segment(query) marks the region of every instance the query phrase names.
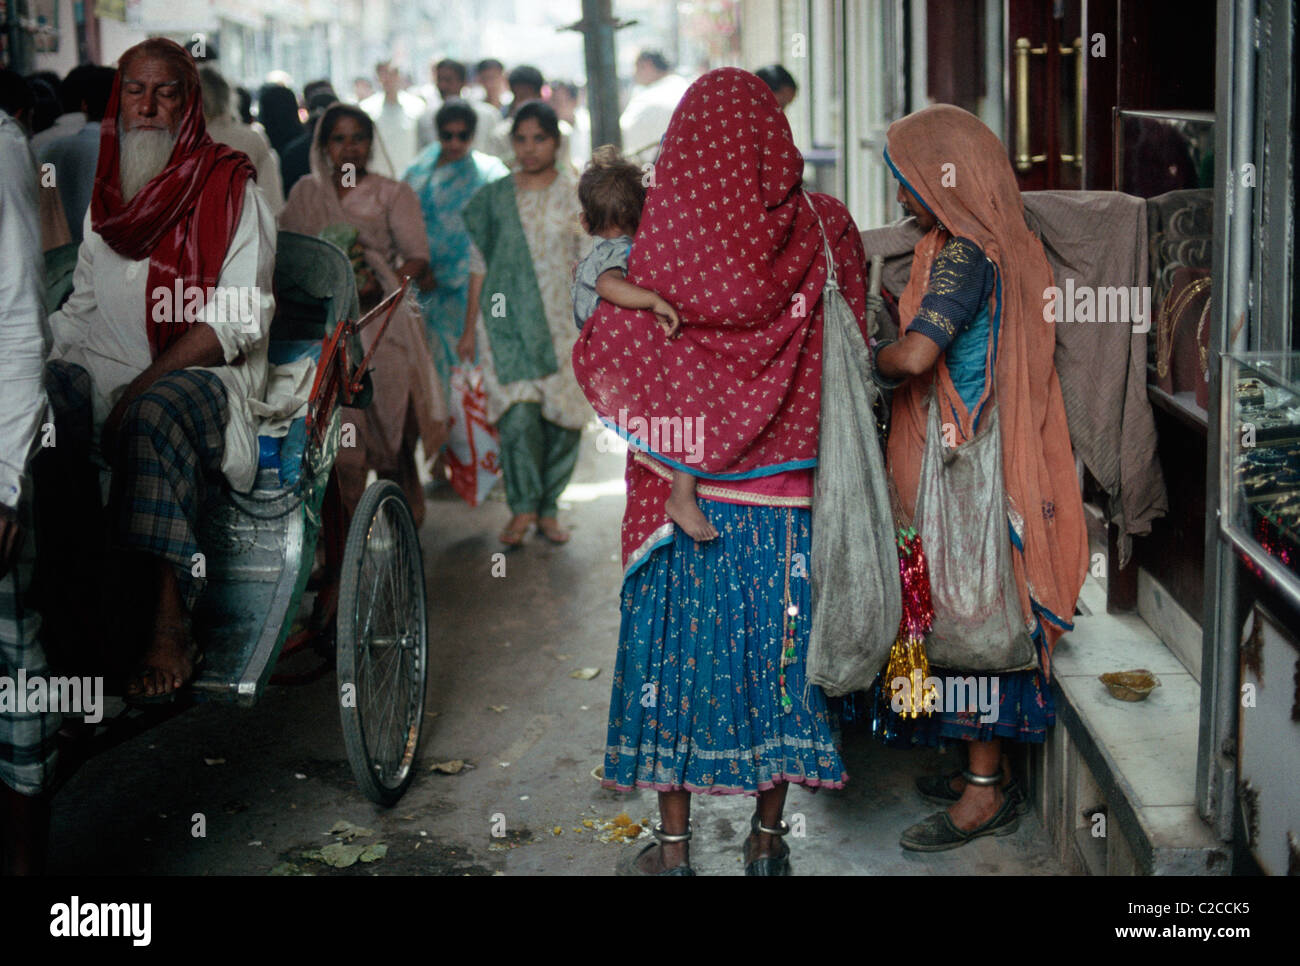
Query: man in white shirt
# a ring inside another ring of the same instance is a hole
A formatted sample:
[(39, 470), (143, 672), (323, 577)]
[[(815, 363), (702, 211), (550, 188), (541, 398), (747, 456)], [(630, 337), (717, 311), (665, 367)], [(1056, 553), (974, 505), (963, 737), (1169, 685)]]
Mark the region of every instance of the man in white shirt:
[(82, 224), (90, 201), (97, 163), (101, 123), (115, 75), (113, 68), (88, 66), (75, 69), (84, 71), (79, 80), (82, 114), (86, 120), (84, 126), (74, 134), (48, 142), (38, 153), (40, 165), (52, 164), (56, 187), (59, 191), (72, 241), (80, 243), (82, 239)]
[[(444, 57), (432, 66), (434, 84), (437, 100), (429, 100), (430, 108), (421, 119), (419, 127), (419, 144), (421, 150), (436, 139), (437, 132), (434, 120), (438, 107), (452, 100), (464, 99), (464, 91), (467, 81), (467, 70), (463, 63)], [(477, 117), (476, 132), (492, 132), (501, 120), (500, 111), (482, 100), (466, 100)]]
[(644, 162), (652, 162), (657, 158), (660, 142), (667, 129), (673, 113), (689, 85), (687, 80), (672, 72), (668, 62), (660, 51), (646, 50), (640, 53), (636, 62), (634, 81), (638, 86), (620, 117), (624, 156)]
[(31, 139), (32, 150), (38, 157), (47, 146), (57, 140), (75, 134), (82, 129), (88, 119), (82, 104), (86, 94), (85, 89), (87, 82), (93, 82), (92, 71), (99, 69), (91, 65), (83, 64), (71, 69), (58, 86), (58, 94), (62, 111), (52, 126), (34, 135)]
[[(540, 69), (522, 64), (510, 71), (508, 79), (512, 96), (509, 115), (485, 132), (480, 132), (478, 136), (481, 143), (476, 144), (475, 150), (498, 157), (508, 166), (513, 166), (515, 161), (512, 134), (514, 114), (518, 107), (532, 100), (542, 100), (542, 90), (546, 83)], [(556, 166), (573, 170), (570, 145), (573, 128), (562, 119), (559, 125), (561, 137), (556, 159)]]
[(418, 153), (418, 125), (427, 108), (423, 99), (405, 90), (401, 71), (389, 62), (382, 62), (375, 68), (383, 90), (362, 101), (359, 106), (374, 120), (379, 144), (375, 150), (371, 170), (382, 175), (399, 180)]
[[(183, 47), (162, 38), (151, 38), (124, 53), (102, 129), (98, 174), (69, 299), (49, 320), (55, 347), (45, 375), (59, 443), (38, 461), (38, 481), (68, 479), (88, 463), (112, 470), (108, 514), (113, 546), (127, 552), (119, 570), (131, 574), (131, 585), (150, 588), (151, 623), (143, 656), (127, 687), (128, 695), (155, 697), (173, 692), (192, 678), (199, 655), (188, 619), (205, 581), (196, 563), (198, 515), (212, 484), (251, 490), (257, 466), (256, 424), (248, 403), (265, 396), (276, 227), (247, 156), (213, 141), (204, 130), (196, 65)], [(79, 507), (67, 506), (68, 545), (47, 548), (58, 555), (86, 548), (86, 531), (72, 524)]]
[(551, 80), (549, 102), (559, 118), (564, 132), (564, 126), (568, 125), (568, 149), (569, 159), (575, 169), (580, 172), (590, 159), (592, 153), (590, 116), (586, 107), (580, 105), (580, 90), (576, 84), (563, 80)]
[(506, 95), (508, 90), (504, 66), (501, 61), (494, 58), (487, 58), (479, 61), (475, 68), (475, 81), (482, 88), (484, 101), (496, 111), (499, 118), (505, 114), (507, 107)]
[(231, 88), (220, 72), (209, 64), (199, 69), (204, 116), (208, 133), (214, 140), (228, 145), (248, 155), (257, 172), (257, 185), (264, 195), (273, 215), (277, 216), (284, 206), (284, 199), (280, 163), (266, 136), (238, 120), (232, 112)]
[[(28, 459), (36, 445), (46, 406), (41, 372), (49, 339), (45, 324), (44, 273), (35, 164), (22, 126), (0, 108), (0, 242), (0, 259), (6, 268), (0, 275), (0, 678), (15, 681), (20, 671), (35, 681), (49, 674), (42, 644), (37, 634), (41, 621), (25, 602), (34, 548), (30, 523), (30, 486), (26, 474)], [(47, 792), (57, 759), (58, 713), (0, 708), (0, 875), (39, 874), (43, 866), (49, 815)]]

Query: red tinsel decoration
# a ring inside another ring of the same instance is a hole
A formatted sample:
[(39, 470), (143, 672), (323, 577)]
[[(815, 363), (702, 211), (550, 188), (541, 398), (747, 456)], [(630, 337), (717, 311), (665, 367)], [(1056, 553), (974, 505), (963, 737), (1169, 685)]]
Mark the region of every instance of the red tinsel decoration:
[(902, 600), (902, 614), (897, 637), (891, 651), (883, 682), (894, 693), (896, 703), (901, 690), (901, 708), (894, 709), (907, 718), (931, 713), (935, 692), (933, 685), (927, 688), (924, 684), (930, 676), (924, 645), (924, 636), (932, 628), (934, 615), (930, 592), (928, 568), (920, 537), (912, 527), (900, 528), (897, 540)]
[(930, 593), (930, 581), (927, 562), (920, 537), (912, 527), (900, 528), (898, 539), (899, 561), (903, 608), (899, 634), (910, 633), (922, 638), (932, 627), (934, 614)]

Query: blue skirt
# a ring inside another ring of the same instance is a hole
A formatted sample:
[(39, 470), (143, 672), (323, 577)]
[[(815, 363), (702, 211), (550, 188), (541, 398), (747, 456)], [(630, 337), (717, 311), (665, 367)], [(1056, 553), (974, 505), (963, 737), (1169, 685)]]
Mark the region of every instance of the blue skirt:
[[(808, 685), (805, 677), (810, 607), (810, 511), (805, 509), (741, 505), (702, 500), (699, 505), (721, 536), (699, 545), (679, 529), (670, 542), (655, 549), (623, 583), (620, 640), (613, 683), (603, 785), (608, 788), (752, 795), (783, 782), (838, 788), (848, 779), (840, 755), (837, 723), (820, 688)], [(780, 680), (785, 584), (788, 569), (790, 600), (798, 609), (795, 625), (795, 661), (784, 668), (790, 709), (782, 711)], [(787, 521), (791, 522), (791, 553), (786, 552)]]
[[(1050, 687), (1039, 668), (998, 674), (998, 713), (994, 721), (982, 721), (980, 711), (943, 711), (913, 719), (905, 718), (891, 709), (891, 693), (878, 678), (869, 691), (849, 695), (833, 704), (847, 726), (867, 727), (885, 744), (896, 747), (927, 746), (941, 748), (958, 741), (987, 741), (998, 739), (1027, 743), (1042, 743), (1055, 721), (1055, 708)], [(980, 672), (955, 672), (932, 667), (931, 673), (936, 676), (954, 675), (962, 677)], [(1040, 652), (1040, 668), (1045, 662), (1041, 629), (1033, 635)]]

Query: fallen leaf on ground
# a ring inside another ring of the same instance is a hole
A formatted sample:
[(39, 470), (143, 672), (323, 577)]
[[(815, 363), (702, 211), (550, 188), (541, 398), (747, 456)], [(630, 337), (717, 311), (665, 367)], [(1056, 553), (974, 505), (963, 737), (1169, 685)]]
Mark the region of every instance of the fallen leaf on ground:
[(297, 864), (290, 862), (283, 862), (278, 864), (270, 870), (268, 874), (272, 876), (294, 876), (302, 874), (302, 870)]
[(501, 713), (508, 709), (508, 706), (504, 705), (489, 705), (489, 709), (497, 713)]
[(600, 672), (600, 668), (596, 667), (579, 668), (570, 674), (571, 678), (582, 680), (590, 680), (596, 677)]
[(388, 846), (384, 843), (375, 843), (366, 847), (359, 856), (359, 860), (364, 863), (373, 862), (383, 858), (387, 854)]
[(356, 863), (366, 846), (358, 844), (333, 843), (320, 849), (302, 852), (303, 857), (311, 860), (320, 862), (335, 868), (346, 868)]
[(374, 835), (374, 830), (362, 827), (345, 820), (339, 820), (326, 834), (337, 835), (345, 842), (349, 842), (358, 837), (369, 837)]
[(430, 771), (449, 775), (458, 773), (465, 768), (466, 762), (461, 759), (455, 759), (437, 763), (432, 766)]

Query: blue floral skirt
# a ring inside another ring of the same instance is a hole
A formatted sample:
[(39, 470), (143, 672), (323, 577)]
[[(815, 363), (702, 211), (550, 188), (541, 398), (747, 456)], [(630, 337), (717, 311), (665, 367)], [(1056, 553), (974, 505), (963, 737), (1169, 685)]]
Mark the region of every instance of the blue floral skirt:
[[(606, 788), (753, 795), (783, 782), (838, 788), (848, 780), (839, 751), (838, 724), (820, 688), (808, 685), (805, 677), (810, 607), (810, 511), (803, 509), (741, 505), (702, 500), (699, 505), (721, 536), (699, 545), (679, 529), (671, 542), (656, 548), (623, 584), (620, 640), (613, 682), (603, 783)], [(795, 626), (795, 661), (785, 667), (785, 691), (792, 705), (783, 712), (780, 679), (786, 573), (791, 601), (798, 609)]]

